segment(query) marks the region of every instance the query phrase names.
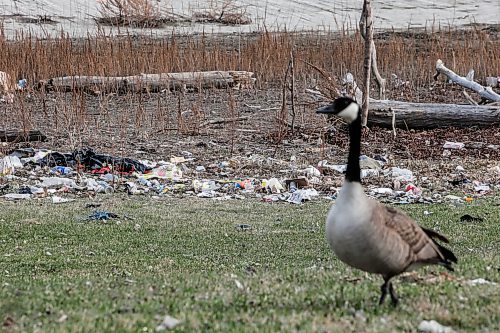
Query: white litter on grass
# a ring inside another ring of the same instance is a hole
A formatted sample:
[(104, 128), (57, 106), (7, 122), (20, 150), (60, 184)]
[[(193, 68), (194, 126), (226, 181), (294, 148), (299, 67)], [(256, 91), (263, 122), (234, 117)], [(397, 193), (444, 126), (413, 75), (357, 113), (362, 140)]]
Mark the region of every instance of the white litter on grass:
[(76, 183), (73, 179), (56, 177), (41, 177), (42, 182), (40, 186), (45, 188), (54, 187), (59, 187), (66, 186), (72, 188), (76, 188), (78, 187)]
[(3, 196), (6, 200), (22, 200), (31, 199), (32, 196), (33, 195), (25, 193), (27, 194), (10, 193)]
[(304, 173), (305, 173), (307, 177), (311, 178), (312, 177), (320, 177), (321, 175), (320, 171), (316, 168), (313, 166), (308, 166), (308, 167), (300, 171)]
[(490, 191), (490, 186), (486, 184), (481, 184), (474, 186), (474, 190), (477, 192), (485, 192)]
[(448, 195), (443, 198), (453, 201), (462, 201), (462, 198), (454, 195)]
[(402, 168), (396, 167), (392, 167), (389, 172), (391, 177), (404, 182), (410, 182), (414, 181), (413, 172), (410, 170)]
[(236, 285), (236, 286), (238, 289), (243, 290), (244, 288), (243, 284), (238, 280), (236, 278), (234, 281)]
[(161, 324), (156, 327), (156, 331), (158, 332), (163, 331), (168, 329), (172, 329), (181, 323), (181, 321), (168, 315), (166, 315), (163, 320)]
[(379, 170), (375, 169), (362, 169), (361, 172), (361, 178), (365, 178), (374, 176), (378, 176), (379, 174)]
[(393, 190), (390, 188), (376, 188), (371, 191), (375, 194), (390, 195), (394, 194), (393, 193)]
[(4, 158), (0, 159), (0, 176), (3, 175), (10, 175), (15, 173), (15, 170), (23, 167), (23, 165), (20, 160), (19, 157), (15, 156), (5, 156)]
[(475, 286), (476, 285), (482, 285), (486, 284), (491, 285), (496, 285), (496, 283), (494, 282), (489, 281), (483, 278), (479, 278), (475, 279), (467, 281), (467, 284)]
[(434, 320), (433, 320), (428, 321), (424, 320), (419, 324), (417, 329), (422, 332), (431, 333), (455, 333), (457, 332), (450, 327), (449, 327), (441, 325), (441, 324)]
[(55, 204), (65, 203), (70, 202), (75, 200), (73, 199), (65, 198), (57, 196), (53, 196), (52, 199), (52, 203)]

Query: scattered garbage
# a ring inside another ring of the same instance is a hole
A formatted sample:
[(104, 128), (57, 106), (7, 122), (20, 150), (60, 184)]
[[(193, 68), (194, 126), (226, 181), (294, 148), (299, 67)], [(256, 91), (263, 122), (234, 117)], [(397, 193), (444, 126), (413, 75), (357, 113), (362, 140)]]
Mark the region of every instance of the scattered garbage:
[[(59, 152), (46, 149), (19, 148), (0, 158), (0, 196), (6, 200), (34, 200), (48, 197), (55, 204), (68, 202), (75, 198), (98, 194), (113, 195), (119, 191), (132, 195), (147, 195), (155, 199), (167, 196), (193, 196), (218, 200), (239, 200), (251, 197), (270, 203), (280, 202), (294, 204), (300, 204), (320, 197), (329, 200), (335, 200), (343, 181), (346, 165), (322, 160), (313, 166), (307, 160), (302, 163), (299, 156), (292, 155), (289, 160), (281, 160), (256, 154), (231, 158), (227, 160), (215, 161), (205, 164), (190, 152), (184, 151), (172, 156), (166, 161), (137, 160), (98, 153), (91, 149), (81, 149), (70, 152)], [(395, 204), (449, 202), (457, 205), (471, 202), (480, 196), (500, 190), (495, 177), (490, 177), (487, 183), (469, 180), (470, 175), (460, 166), (451, 166), (450, 175), (441, 179), (422, 177), (408, 168), (398, 167), (390, 163), (388, 157), (377, 155), (372, 158), (363, 154), (360, 158), (361, 172), (366, 191), (369, 195), (387, 203)], [(268, 172), (267, 177), (234, 177), (239, 173), (248, 171), (248, 165), (259, 166), (256, 170)], [(463, 196), (451, 194), (462, 192)]]
[(400, 181), (407, 182), (411, 182), (414, 180), (413, 176), (413, 172), (407, 169), (396, 167), (392, 167), (389, 171), (390, 174), (392, 178)]
[(16, 169), (20, 168), (24, 167), (23, 166), (20, 160), (17, 156), (6, 156), (1, 159), (0, 160), (0, 176), (10, 175), (14, 174)]
[(18, 193), (11, 193), (3, 195), (4, 198), (8, 200), (20, 200), (31, 199), (32, 195), (31, 194), (23, 193), (22, 194)]
[(181, 323), (181, 321), (175, 318), (168, 315), (166, 315), (163, 319), (162, 323), (156, 327), (156, 331), (158, 332), (172, 329), (174, 328)]
[(246, 231), (251, 229), (251, 225), (247, 224), (238, 224), (236, 227), (236, 229), (242, 231)]
[(419, 324), (417, 329), (421, 332), (432, 333), (455, 333), (457, 332), (450, 327), (449, 327), (441, 325), (441, 324), (434, 320), (426, 321), (428, 320), (424, 320)]
[(73, 199), (65, 198), (57, 196), (53, 196), (52, 199), (52, 203), (57, 204), (70, 202), (75, 200)]
[(475, 217), (468, 214), (467, 214), (460, 216), (460, 221), (463, 222), (483, 222), (484, 220), (483, 218), (479, 217)]
[(489, 281), (483, 278), (478, 278), (476, 279), (475, 279), (467, 281), (467, 284), (474, 286), (477, 285), (496, 285), (496, 283), (494, 282)]
[(443, 146), (444, 149), (463, 149), (465, 148), (465, 144), (460, 142), (454, 142), (446, 141), (444, 145)]
[(117, 218), (119, 217), (117, 214), (105, 211), (94, 211), (94, 212), (90, 214), (87, 218), (88, 221), (97, 220), (101, 221), (113, 219), (111, 218)]
[(490, 191), (490, 186), (487, 184), (480, 183), (478, 182), (474, 182), (474, 190), (477, 192), (486, 192)]
[(66, 186), (64, 187), (73, 188), (78, 188), (78, 187), (76, 183), (73, 179), (56, 177), (41, 177), (42, 182), (41, 182), (40, 186), (44, 188), (59, 187)]

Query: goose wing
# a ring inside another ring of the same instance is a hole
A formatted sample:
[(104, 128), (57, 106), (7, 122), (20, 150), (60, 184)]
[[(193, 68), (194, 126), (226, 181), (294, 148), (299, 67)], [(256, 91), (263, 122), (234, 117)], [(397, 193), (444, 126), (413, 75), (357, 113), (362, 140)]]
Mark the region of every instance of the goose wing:
[(376, 219), (378, 223), (383, 229), (382, 233), (385, 234), (384, 241), (385, 245), (390, 248), (390, 252), (395, 264), (401, 271), (410, 270), (414, 267), (429, 264), (436, 264), (441, 265), (452, 271), (452, 263), (456, 263), (457, 259), (453, 253), (448, 249), (437, 243), (437, 240), (448, 242), (447, 238), (434, 231), (420, 227), (417, 223), (402, 211), (398, 209), (377, 203), (379, 213)]

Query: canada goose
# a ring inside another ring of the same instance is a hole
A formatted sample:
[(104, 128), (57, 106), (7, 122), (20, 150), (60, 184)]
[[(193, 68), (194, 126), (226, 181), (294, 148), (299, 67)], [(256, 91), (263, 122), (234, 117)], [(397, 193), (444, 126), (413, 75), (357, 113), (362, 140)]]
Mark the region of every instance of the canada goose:
[(316, 113), (339, 116), (349, 124), (350, 145), (345, 180), (334, 206), (330, 209), (326, 221), (326, 235), (330, 246), (339, 259), (351, 266), (367, 272), (381, 274), (384, 280), (381, 290), (380, 305), (384, 302), (386, 295), (390, 294), (393, 305), (397, 305), (398, 301), (391, 280), (395, 276), (407, 271), (413, 270), (425, 265), (441, 265), (453, 272), (452, 264), (457, 262), (456, 256), (448, 249), (437, 243), (437, 239), (448, 244), (447, 238), (434, 231), (420, 227), (416, 222), (399, 209), (386, 206), (366, 196), (361, 183), (359, 158), (361, 145), (361, 124), (360, 107), (355, 101), (346, 97), (339, 97), (331, 104), (317, 110)]

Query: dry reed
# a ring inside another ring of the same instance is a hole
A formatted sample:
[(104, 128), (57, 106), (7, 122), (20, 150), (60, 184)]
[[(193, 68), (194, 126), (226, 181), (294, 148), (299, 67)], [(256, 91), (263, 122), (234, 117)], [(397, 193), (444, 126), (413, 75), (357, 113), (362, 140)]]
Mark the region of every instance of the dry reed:
[[(86, 75), (119, 76), (152, 73), (214, 70), (243, 70), (255, 72), (257, 77), (257, 89), (278, 89), (284, 85), (284, 73), (289, 63), (292, 50), (294, 57), (294, 77), (297, 90), (316, 85), (323, 77), (307, 63), (323, 69), (332, 76), (341, 77), (348, 71), (360, 79), (362, 73), (363, 41), (358, 32), (344, 31), (338, 32), (323, 31), (311, 32), (282, 32), (219, 36), (215, 35), (187, 36), (172, 35), (157, 39), (132, 37), (110, 38), (102, 34), (74, 40), (62, 32), (59, 38), (41, 40), (29, 35), (19, 35), (12, 42), (0, 38), (0, 69), (17, 79), (26, 78), (31, 84), (53, 77), (68, 75)], [(87, 96), (82, 92), (46, 94), (42, 91), (32, 91), (30, 95), (18, 95), (14, 106), (0, 105), (0, 128), (14, 128), (25, 131), (42, 125), (34, 119), (41, 116), (53, 132), (61, 133), (59, 138), (56, 134), (52, 140), (63, 140), (73, 147), (86, 144), (95, 144), (99, 135), (109, 135), (119, 141), (121, 147), (129, 141), (139, 137), (146, 138), (157, 133), (176, 132), (180, 135), (200, 133), (199, 123), (206, 117), (202, 110), (206, 97), (200, 90), (191, 102), (182, 93), (174, 96), (130, 94), (125, 99), (115, 96)], [(432, 33), (402, 32), (379, 33), (375, 35), (380, 73), (387, 78), (394, 74), (414, 88), (405, 92), (407, 99), (419, 101), (419, 87), (426, 87), (433, 83), (435, 61), (440, 58), (458, 73), (467, 73), (472, 67), (476, 72), (475, 79), (481, 82), (488, 76), (500, 74), (500, 44), (497, 35), (477, 29), (465, 31), (446, 30)], [(305, 112), (306, 107), (297, 100), (297, 118), (301, 123), (312, 120)], [(26, 108), (30, 98), (38, 103), (40, 109)], [(400, 92), (392, 93), (389, 82), (388, 98), (398, 98)], [(280, 127), (278, 137), (282, 139), (283, 133)], [(118, 107), (119, 112), (110, 112)]]

